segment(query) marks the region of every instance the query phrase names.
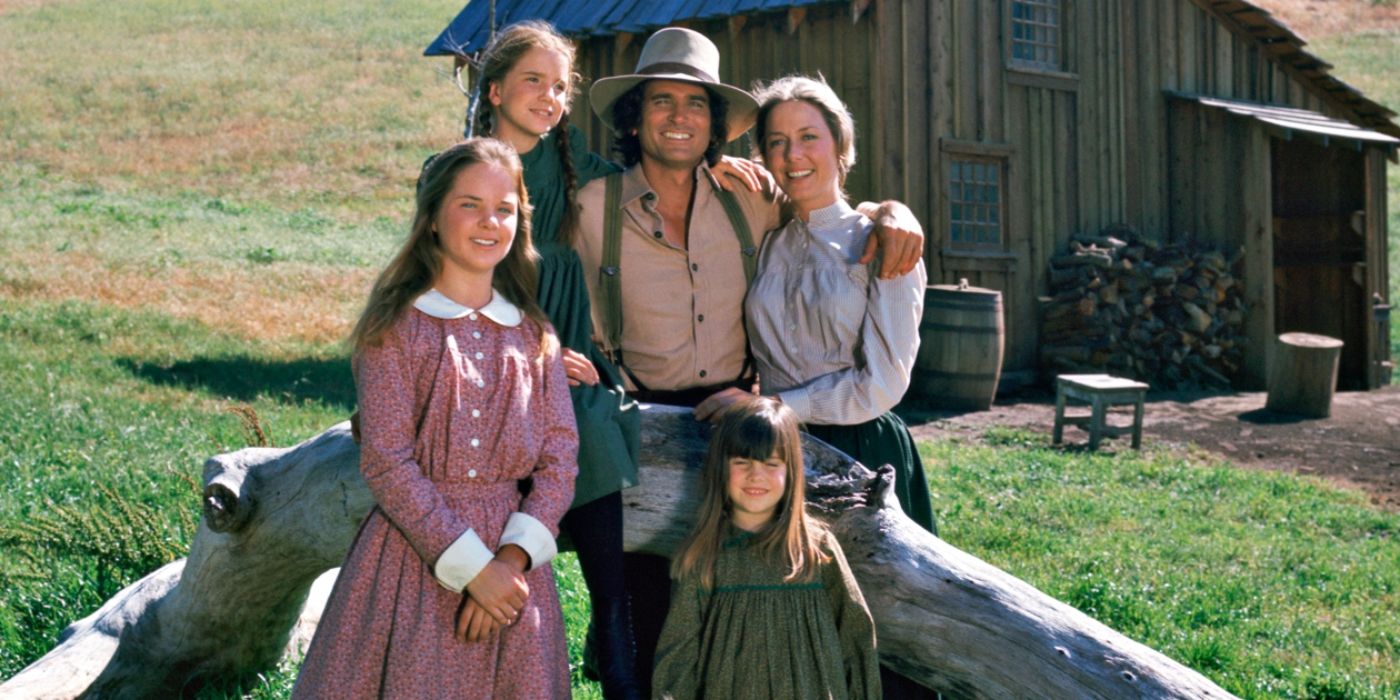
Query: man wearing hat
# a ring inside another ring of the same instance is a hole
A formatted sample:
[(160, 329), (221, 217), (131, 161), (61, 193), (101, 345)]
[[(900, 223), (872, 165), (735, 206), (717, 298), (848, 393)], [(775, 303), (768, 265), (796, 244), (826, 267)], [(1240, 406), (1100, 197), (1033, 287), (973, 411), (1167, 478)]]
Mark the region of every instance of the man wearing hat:
[[(591, 87), (590, 98), (596, 114), (615, 130), (615, 146), (627, 170), (590, 183), (578, 193), (580, 209), (576, 242), (588, 283), (597, 340), (623, 371), (629, 393), (641, 401), (693, 406), (723, 390), (736, 387), (752, 391), (755, 381), (747, 346), (742, 306), (764, 234), (782, 224), (783, 198), (770, 180), (758, 192), (739, 187), (724, 192), (711, 170), (724, 146), (754, 125), (758, 104), (748, 92), (719, 82), (719, 49), (703, 35), (685, 28), (660, 29), (647, 40), (633, 74), (600, 79)], [(639, 680), (648, 689), (655, 646), (669, 605), (669, 563), (662, 557), (628, 554), (625, 574), (635, 623)], [(861, 205), (878, 225), (872, 240), (882, 249), (881, 277), (894, 277), (911, 271), (923, 253), (923, 234), (916, 220), (903, 204)], [(866, 260), (873, 258), (874, 245), (865, 252)]]

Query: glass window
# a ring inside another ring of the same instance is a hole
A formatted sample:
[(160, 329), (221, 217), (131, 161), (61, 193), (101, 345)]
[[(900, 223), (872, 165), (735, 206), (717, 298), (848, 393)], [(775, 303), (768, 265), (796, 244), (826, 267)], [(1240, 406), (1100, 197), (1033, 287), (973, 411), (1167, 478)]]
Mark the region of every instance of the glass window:
[(1003, 165), (1000, 159), (956, 155), (950, 157), (948, 169), (948, 186), (950, 247), (954, 249), (973, 250), (1002, 250), (1004, 237), (1001, 227), (1003, 201), (1000, 196), (1000, 175)]
[(1060, 71), (1064, 69), (1061, 47), (1060, 0), (1011, 0), (1011, 64), (1036, 69)]

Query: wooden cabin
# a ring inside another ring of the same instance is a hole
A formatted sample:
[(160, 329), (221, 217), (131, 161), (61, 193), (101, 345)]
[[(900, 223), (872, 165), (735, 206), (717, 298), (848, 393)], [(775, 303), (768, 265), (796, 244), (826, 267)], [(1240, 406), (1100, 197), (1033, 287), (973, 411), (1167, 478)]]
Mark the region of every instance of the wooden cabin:
[[(1038, 299), (1047, 293), (1051, 259), (1068, 251), (1072, 237), (1123, 224), (1162, 244), (1186, 240), (1212, 245), (1235, 258), (1246, 304), (1242, 360), (1231, 379), (1238, 388), (1262, 388), (1275, 336), (1301, 330), (1344, 340), (1339, 383), (1342, 388), (1374, 388), (1389, 382), (1386, 159), (1394, 160), (1400, 135), (1393, 113), (1329, 74), (1329, 65), (1304, 50), (1304, 42), (1260, 7), (1241, 0), (766, 0), (473, 0), (425, 53), (467, 57), (484, 46), (494, 26), (526, 18), (544, 18), (580, 42), (582, 71), (587, 79), (631, 72), (646, 36), (656, 28), (679, 24), (706, 33), (720, 48), (724, 81), (741, 86), (795, 72), (823, 74), (856, 114), (859, 158), (846, 187), (855, 198), (907, 201), (925, 225), (930, 283), (950, 283), (962, 278), (1003, 293), (1006, 335), (1003, 375), (1024, 379), (1040, 372)], [(599, 150), (607, 147), (608, 131), (595, 117), (576, 118)], [(585, 92), (574, 114), (591, 115)]]

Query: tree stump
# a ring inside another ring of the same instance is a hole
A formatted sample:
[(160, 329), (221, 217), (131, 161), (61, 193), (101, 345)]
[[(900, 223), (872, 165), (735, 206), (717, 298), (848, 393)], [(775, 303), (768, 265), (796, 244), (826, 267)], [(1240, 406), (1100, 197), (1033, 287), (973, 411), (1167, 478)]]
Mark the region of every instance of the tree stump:
[[(320, 574), (339, 564), (373, 501), (358, 469), (358, 450), (344, 422), (292, 449), (251, 448), (211, 458), (205, 465), (205, 515), (186, 560), (171, 563), (118, 593), (96, 612), (68, 627), (55, 649), (0, 686), (0, 697), (63, 699), (78, 697), (123, 698), (177, 697), (211, 681), (236, 681), (271, 669), (285, 651), (310, 637), (325, 597), (308, 593)], [(1091, 698), (1233, 698), (1201, 675), (924, 531), (901, 511), (892, 491), (894, 470), (887, 465), (875, 473), (817, 439), (804, 438), (810, 507), (831, 524), (873, 612), (882, 662), (925, 685), (958, 698), (1058, 697)], [(698, 504), (699, 475), (710, 430), (686, 409), (649, 405), (643, 412), (641, 486), (624, 493), (626, 549), (671, 555), (689, 529)]]
[(1340, 356), (1343, 341), (1325, 336), (1296, 332), (1283, 334), (1278, 337), (1269, 371), (1267, 409), (1271, 411), (1321, 418), (1328, 417), (1337, 381)]

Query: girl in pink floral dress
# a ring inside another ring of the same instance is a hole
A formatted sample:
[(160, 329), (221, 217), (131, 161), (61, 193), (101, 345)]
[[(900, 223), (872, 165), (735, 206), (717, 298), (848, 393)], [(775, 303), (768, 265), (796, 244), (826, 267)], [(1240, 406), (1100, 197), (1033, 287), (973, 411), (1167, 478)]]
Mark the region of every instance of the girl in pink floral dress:
[(562, 618), (549, 562), (554, 554), (558, 523), (572, 500), (578, 439), (557, 340), (534, 299), (537, 254), (531, 245), (528, 203), (519, 159), (511, 148), (493, 139), (473, 139), (440, 153), (424, 168), (410, 239), (378, 279), (351, 339), (361, 420), (361, 469), (376, 502), (352, 546), (299, 676), (294, 698), (564, 698), (570, 691)]

